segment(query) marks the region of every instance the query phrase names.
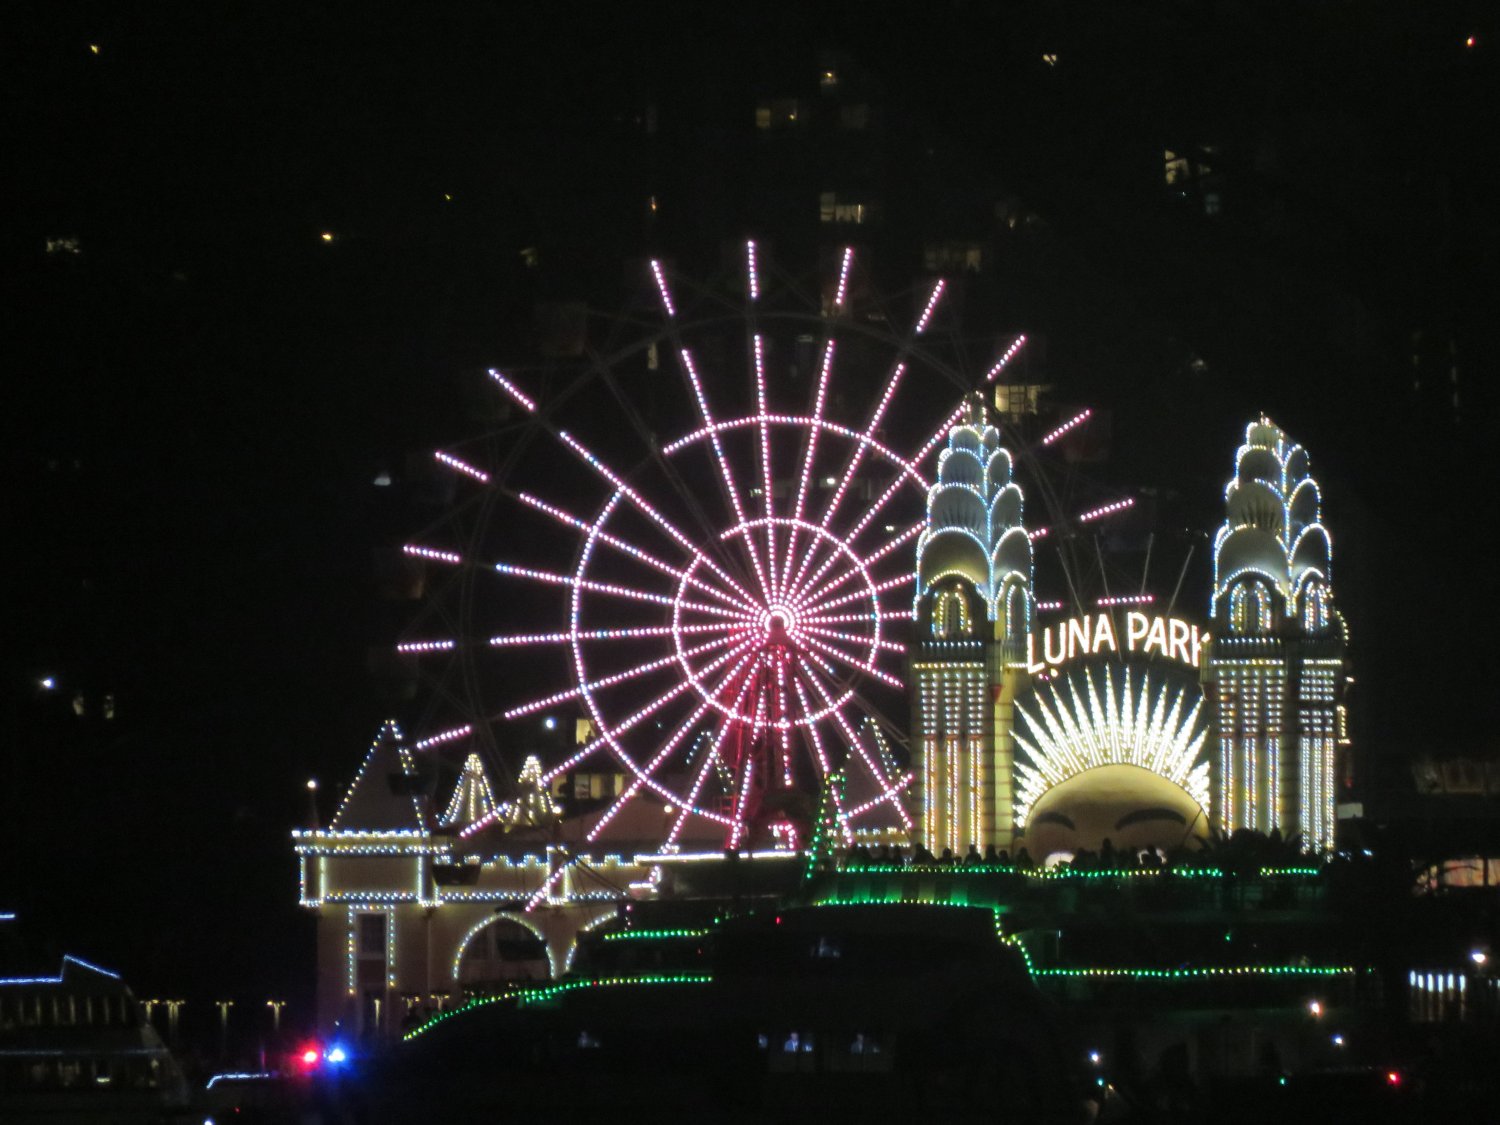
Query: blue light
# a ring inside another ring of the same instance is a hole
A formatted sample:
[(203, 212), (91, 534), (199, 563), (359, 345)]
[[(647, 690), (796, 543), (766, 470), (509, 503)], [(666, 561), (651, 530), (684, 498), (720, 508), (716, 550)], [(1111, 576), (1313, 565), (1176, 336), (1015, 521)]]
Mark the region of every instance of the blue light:
[(328, 1062), (333, 1065), (338, 1065), (344, 1063), (348, 1057), (346, 1051), (341, 1046), (335, 1045), (327, 1051), (325, 1057)]

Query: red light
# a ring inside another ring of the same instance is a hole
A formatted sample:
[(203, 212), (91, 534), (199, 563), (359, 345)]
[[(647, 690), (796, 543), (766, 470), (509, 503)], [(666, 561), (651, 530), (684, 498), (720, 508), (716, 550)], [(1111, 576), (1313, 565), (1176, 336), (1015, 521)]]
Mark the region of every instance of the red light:
[(304, 1071), (311, 1071), (317, 1069), (321, 1061), (322, 1053), (320, 1046), (316, 1043), (307, 1043), (294, 1057)]
[(1474, 36), (1468, 36), (1465, 42), (1466, 47), (1471, 48), (1475, 47), (1476, 39)]
[(1402, 1077), (1399, 1071), (1392, 1070), (1387, 1072), (1386, 1079), (1388, 1085), (1395, 1087), (1401, 1084)]

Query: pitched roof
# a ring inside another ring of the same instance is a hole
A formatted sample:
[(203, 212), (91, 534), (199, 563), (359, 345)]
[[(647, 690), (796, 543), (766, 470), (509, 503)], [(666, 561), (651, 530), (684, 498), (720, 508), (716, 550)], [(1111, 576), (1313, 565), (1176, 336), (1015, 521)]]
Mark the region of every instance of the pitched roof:
[(332, 831), (412, 831), (424, 833), (429, 831), (415, 760), (395, 720), (387, 720), (382, 726), (329, 826)]
[(496, 802), (483, 764), (478, 754), (470, 752), (439, 823), (444, 828), (462, 828), (490, 816), (496, 808)]

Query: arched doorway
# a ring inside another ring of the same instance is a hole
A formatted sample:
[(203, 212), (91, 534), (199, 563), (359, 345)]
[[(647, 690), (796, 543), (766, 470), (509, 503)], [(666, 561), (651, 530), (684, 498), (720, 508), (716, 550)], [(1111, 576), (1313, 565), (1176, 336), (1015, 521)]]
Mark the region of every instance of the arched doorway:
[(466, 935), (456, 963), (455, 981), (462, 988), (480, 990), (514, 981), (551, 979), (552, 973), (548, 951), (540, 932), (512, 918), (498, 916), (481, 923)]

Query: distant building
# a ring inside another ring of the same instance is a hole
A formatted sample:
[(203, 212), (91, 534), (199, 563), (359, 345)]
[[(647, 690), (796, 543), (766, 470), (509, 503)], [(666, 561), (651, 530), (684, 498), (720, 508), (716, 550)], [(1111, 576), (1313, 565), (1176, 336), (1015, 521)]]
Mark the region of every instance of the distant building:
[[(73, 956), (64, 956), (56, 972), (17, 972), (14, 963), (0, 966), (0, 1053), (0, 1120), (160, 1120), (164, 1114), (187, 1112), (188, 1088), (178, 1063), (144, 1015), (141, 1005), (118, 974)], [(0, 913), (0, 928), (14, 928), (15, 915)]]

